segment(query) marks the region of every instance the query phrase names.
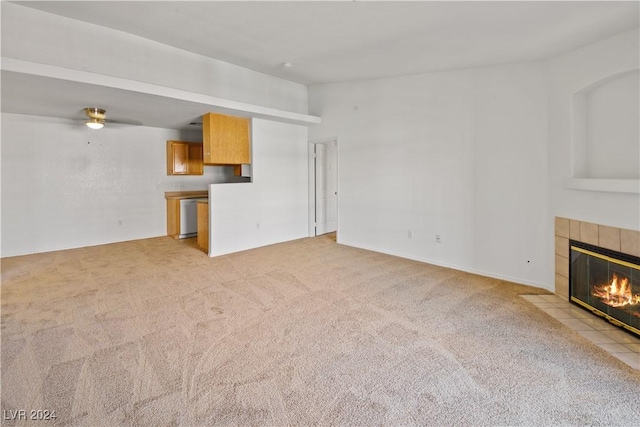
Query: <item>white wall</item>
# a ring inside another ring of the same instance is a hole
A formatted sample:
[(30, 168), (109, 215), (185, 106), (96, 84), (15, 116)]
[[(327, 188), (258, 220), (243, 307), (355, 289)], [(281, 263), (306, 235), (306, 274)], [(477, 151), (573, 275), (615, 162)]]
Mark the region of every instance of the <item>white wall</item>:
[[(588, 86), (615, 75), (632, 70), (637, 70), (640, 66), (640, 34), (637, 29), (579, 49), (549, 61), (549, 100), (548, 109), (549, 125), (550, 205), (552, 215), (629, 229), (640, 230), (640, 198), (638, 194), (567, 189), (565, 185), (573, 173), (572, 124), (572, 98), (575, 93)], [(631, 101), (627, 93), (617, 94), (611, 90), (609, 97), (619, 96), (622, 105), (636, 104), (629, 107), (638, 111), (638, 92)], [(626, 155), (638, 156), (640, 142), (636, 138)], [(638, 119), (637, 115), (630, 119), (635, 120), (636, 136)], [(628, 131), (624, 135), (634, 135)], [(615, 100), (609, 99), (614, 104)]]
[[(2, 257), (165, 235), (166, 225), (165, 191), (205, 189), (212, 183), (233, 180), (232, 168), (206, 167), (203, 177), (166, 177), (165, 144), (166, 139), (201, 140), (201, 135), (186, 136), (175, 130), (140, 127), (108, 127), (93, 133), (84, 127), (66, 120), (2, 113)], [(208, 58), (132, 35), (25, 7), (18, 4), (2, 2), (2, 56), (124, 78), (293, 112), (307, 113), (307, 87), (217, 60)], [(297, 235), (295, 224), (291, 234), (279, 229), (277, 236)], [(263, 157), (269, 158), (270, 147), (265, 147)], [(306, 206), (300, 220), (307, 222)], [(253, 136), (256, 142), (261, 140), (259, 132)], [(306, 149), (306, 130), (302, 148)]]
[(266, 106), (299, 113), (307, 113), (307, 86), (278, 78), (172, 47), (137, 36), (3, 1), (1, 5), (2, 56), (87, 71), (160, 85), (257, 105)]
[(585, 96), (586, 100), (586, 137), (587, 177), (594, 178), (617, 179), (640, 179), (640, 107), (639, 103), (640, 85), (640, 76), (637, 70), (633, 72), (625, 72), (612, 77), (602, 84), (588, 91)]
[(307, 174), (307, 151), (308, 131), (307, 127), (256, 119), (252, 120), (252, 183), (214, 184), (209, 187), (210, 225), (210, 255), (215, 256), (300, 238), (307, 236), (308, 201)]
[(166, 214), (165, 191), (206, 190), (209, 183), (233, 179), (233, 168), (206, 166), (204, 176), (166, 176), (166, 139), (201, 141), (201, 133), (135, 126), (108, 126), (98, 131), (93, 131), (75, 121), (45, 117), (2, 114), (1, 144), (2, 150), (1, 168), (2, 230), (1, 253), (3, 257), (166, 235)]
[[(551, 249), (552, 223), (548, 211), (547, 176), (546, 81), (544, 65), (533, 63), (315, 86), (309, 87), (310, 113), (322, 116), (323, 124), (310, 128), (310, 139), (339, 137), (339, 218), (338, 241), (342, 243), (553, 289), (547, 274), (553, 267), (547, 262)], [(435, 243), (435, 234), (441, 235), (442, 243)]]

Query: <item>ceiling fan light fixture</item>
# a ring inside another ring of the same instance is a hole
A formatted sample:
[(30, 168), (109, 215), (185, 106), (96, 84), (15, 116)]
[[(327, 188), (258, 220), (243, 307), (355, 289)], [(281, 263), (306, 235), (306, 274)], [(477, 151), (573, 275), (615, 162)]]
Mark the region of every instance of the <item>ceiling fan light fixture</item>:
[(92, 129), (96, 129), (94, 130), (100, 129), (104, 126), (104, 122), (99, 119), (95, 118), (91, 118), (85, 122), (86, 126), (87, 126)]
[(89, 128), (94, 129), (100, 129), (104, 126), (106, 110), (94, 107), (89, 107), (84, 109), (85, 113), (89, 119), (85, 123)]

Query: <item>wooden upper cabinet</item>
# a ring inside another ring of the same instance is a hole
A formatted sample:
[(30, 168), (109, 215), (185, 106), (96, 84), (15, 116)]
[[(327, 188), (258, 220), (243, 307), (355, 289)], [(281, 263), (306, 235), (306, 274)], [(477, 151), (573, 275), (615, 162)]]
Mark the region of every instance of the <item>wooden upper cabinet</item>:
[(203, 175), (203, 144), (195, 143), (189, 143), (189, 157), (188, 166), (189, 174), (196, 175)]
[(201, 143), (195, 143), (169, 140), (167, 143), (167, 175), (203, 175), (203, 164), (202, 157), (203, 147)]
[(213, 113), (208, 113), (203, 116), (203, 160), (204, 164), (217, 165), (232, 165), (251, 164), (250, 149), (250, 119)]

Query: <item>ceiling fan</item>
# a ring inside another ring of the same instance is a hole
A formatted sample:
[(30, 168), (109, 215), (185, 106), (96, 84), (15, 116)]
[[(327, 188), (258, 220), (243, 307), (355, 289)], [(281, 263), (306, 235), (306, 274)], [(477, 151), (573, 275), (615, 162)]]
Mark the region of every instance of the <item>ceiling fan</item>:
[(83, 110), (88, 119), (85, 122), (86, 126), (92, 129), (101, 129), (107, 123), (121, 124), (130, 125), (142, 125), (142, 123), (137, 121), (129, 120), (112, 120), (106, 118), (106, 110), (96, 107), (87, 107), (83, 109)]

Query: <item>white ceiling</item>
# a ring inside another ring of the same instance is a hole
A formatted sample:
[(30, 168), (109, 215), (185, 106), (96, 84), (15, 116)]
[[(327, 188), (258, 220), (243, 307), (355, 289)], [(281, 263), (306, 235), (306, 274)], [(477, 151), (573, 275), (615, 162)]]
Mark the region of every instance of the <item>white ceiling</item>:
[[(382, 2), (289, 2), (139, 1), (26, 1), (21, 5), (119, 30), (275, 76), (306, 84), (313, 84), (404, 75), (493, 64), (541, 60), (639, 27), (639, 1), (559, 2), (398, 2), (394, 1)], [(100, 86), (2, 71), (2, 112), (67, 118), (81, 121), (84, 117), (82, 107), (94, 105), (97, 98), (109, 118), (130, 120), (148, 126), (178, 129), (194, 129), (189, 123), (197, 120), (202, 111), (211, 111), (210, 106)], [(292, 68), (282, 68), (283, 62), (292, 62)]]
[[(531, 61), (545, 59), (639, 26), (639, 5), (638, 1), (492, 2), (475, 1), (371, 2), (305, 2), (180, 1), (176, 2), (82, 1), (29, 1), (20, 3), (26, 6), (134, 34), (166, 44), (304, 84), (312, 84), (403, 75), (503, 63)], [(282, 68), (284, 62), (292, 62), (292, 68)]]

